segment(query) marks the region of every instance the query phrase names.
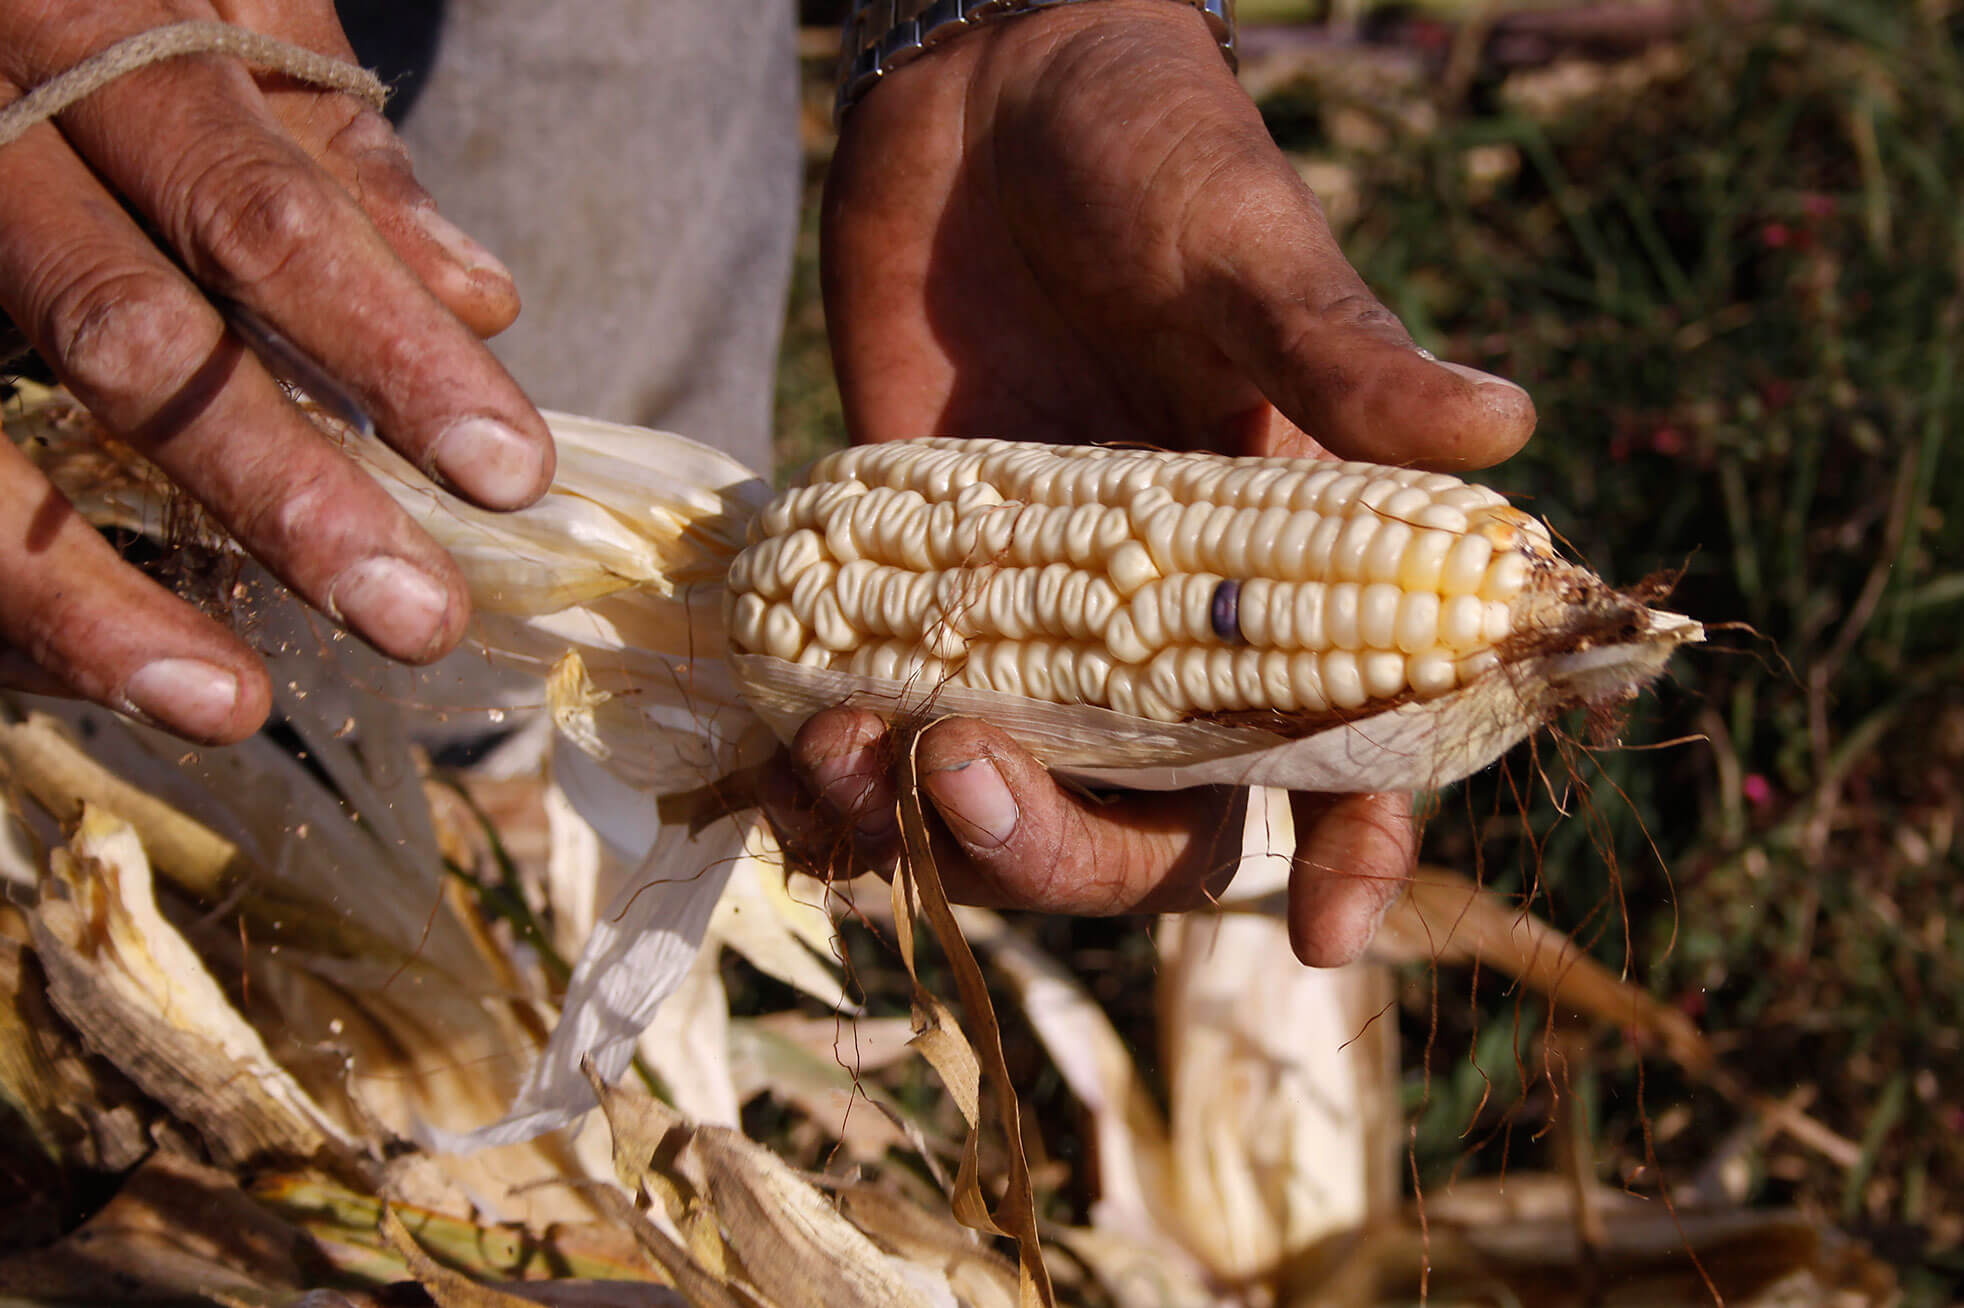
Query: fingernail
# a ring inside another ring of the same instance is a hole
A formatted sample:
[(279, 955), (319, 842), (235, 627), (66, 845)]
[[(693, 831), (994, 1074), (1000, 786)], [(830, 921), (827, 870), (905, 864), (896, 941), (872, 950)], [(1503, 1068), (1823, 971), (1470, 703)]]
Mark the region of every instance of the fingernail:
[(977, 758), (950, 769), (930, 772), (922, 782), (944, 818), (970, 830), (955, 829), (956, 836), (972, 846), (1000, 848), (1008, 843), (1021, 816), (1014, 799), (995, 766), (985, 758)]
[(436, 243), (458, 264), (469, 272), (486, 274), (510, 282), (513, 278), (508, 268), (487, 249), (446, 218), (433, 206), (419, 206), (414, 212), (415, 220), (428, 236)]
[(404, 659), (422, 659), (434, 654), (448, 628), (449, 594), (433, 577), (401, 559), (378, 555), (349, 566), (331, 585), (326, 603), (331, 616), (353, 627), (385, 653)]
[(515, 508), (532, 502), (540, 493), (544, 469), (538, 445), (493, 418), (478, 416), (457, 420), (438, 437), (431, 454), (432, 467), (440, 478), (490, 507)]
[(192, 735), (216, 737), (224, 733), (239, 696), (239, 679), (228, 670), (200, 660), (184, 658), (165, 658), (152, 661), (135, 671), (125, 684), (123, 697), (128, 707), (141, 716)]
[(1525, 396), (1527, 392), (1524, 388), (1513, 382), (1501, 377), (1469, 366), (1441, 360), (1432, 359), (1436, 366), (1460, 375), (1477, 386), (1499, 388)]

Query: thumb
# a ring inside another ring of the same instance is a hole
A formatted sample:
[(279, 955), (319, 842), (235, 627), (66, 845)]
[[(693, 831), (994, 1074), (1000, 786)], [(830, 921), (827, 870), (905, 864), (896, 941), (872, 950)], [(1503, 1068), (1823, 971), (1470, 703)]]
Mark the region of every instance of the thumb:
[(1278, 151), (1271, 151), (1247, 186), (1222, 188), (1238, 201), (1208, 206), (1188, 229), (1187, 249), (1197, 253), (1200, 310), (1218, 348), (1256, 385), (1283, 416), (1331, 453), (1346, 459), (1455, 469), (1486, 466), (1504, 459), (1524, 445), (1536, 425), (1533, 401), (1519, 385), (1469, 367), (1440, 361), (1415, 348), (1402, 322), (1376, 299), (1340, 251), (1316, 200)]

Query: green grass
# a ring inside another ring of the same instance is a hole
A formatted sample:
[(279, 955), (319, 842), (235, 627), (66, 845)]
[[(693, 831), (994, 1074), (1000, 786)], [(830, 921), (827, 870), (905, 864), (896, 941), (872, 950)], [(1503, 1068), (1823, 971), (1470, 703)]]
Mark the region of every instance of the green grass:
[[(1682, 69), (1628, 93), (1608, 86), (1566, 115), (1530, 117), (1502, 85), (1481, 87), (1432, 134), (1353, 159), (1363, 199), (1345, 247), (1370, 282), (1438, 352), (1510, 375), (1534, 391), (1543, 417), (1536, 442), (1488, 479), (1550, 519), (1584, 560), (1619, 581), (1682, 569), (1674, 605), (1710, 624), (1741, 624), (1678, 661), (1673, 681), (1628, 724), (1629, 743), (1711, 737), (1663, 752), (1592, 753), (1580, 765), (1589, 805), (1556, 825), (1541, 811), (1474, 832), (1458, 813), (1511, 812), (1511, 793), (1485, 779), (1443, 805), (1433, 851), (1465, 866), (1477, 852), (1500, 886), (1538, 878), (1556, 921), (1577, 922), (1615, 890), (1621, 900), (1596, 948), (1691, 1009), (1726, 1040), (1733, 1084), (1776, 1098), (1806, 1087), (1815, 1117), (1861, 1145), (1861, 1164), (1846, 1172), (1790, 1145), (1774, 1145), (1762, 1197), (1817, 1204), (1900, 1259), (1914, 1286), (1956, 1265), (1964, 1220), (1958, 1086), (1964, 1086), (1964, 887), (1955, 839), (1964, 746), (1964, 493), (1954, 436), (1964, 412), (1956, 371), (1964, 309), (1964, 85), (1957, 73), (1957, 25), (1902, 6), (1795, 8), (1755, 31), (1699, 32), (1685, 42)], [(1609, 1048), (1603, 1137), (1641, 1148), (1632, 1053)], [(1690, 1166), (1740, 1114), (1705, 1096), (1697, 1125), (1665, 1146), (1666, 1160)], [(1421, 1133), (1421, 1162), (1433, 1175), (1464, 1164), (1462, 1139)], [(1499, 186), (1474, 187), (1467, 168), (1477, 146), (1513, 163)], [(1437, 1112), (1470, 1112), (1465, 1095), (1434, 1080)], [(1276, 122), (1304, 122), (1302, 98), (1274, 106)], [(1482, 1012), (1484, 1024), (1513, 1022), (1504, 1000)]]

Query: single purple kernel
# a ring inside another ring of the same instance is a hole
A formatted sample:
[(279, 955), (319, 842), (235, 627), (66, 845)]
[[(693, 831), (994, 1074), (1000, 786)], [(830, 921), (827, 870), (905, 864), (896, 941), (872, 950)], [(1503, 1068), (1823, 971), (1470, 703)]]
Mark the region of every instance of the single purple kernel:
[(1228, 579), (1218, 583), (1213, 593), (1210, 609), (1210, 619), (1213, 632), (1222, 641), (1235, 644), (1243, 643), (1244, 639), (1239, 626), (1239, 595), (1243, 584), (1238, 580)]

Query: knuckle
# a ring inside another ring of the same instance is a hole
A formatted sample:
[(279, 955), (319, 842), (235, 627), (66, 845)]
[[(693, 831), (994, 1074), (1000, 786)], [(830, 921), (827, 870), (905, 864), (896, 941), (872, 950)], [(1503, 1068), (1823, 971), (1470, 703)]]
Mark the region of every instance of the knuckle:
[(350, 103), (347, 119), (328, 136), (324, 149), (326, 153), (353, 160), (382, 163), (408, 171), (410, 164), (408, 152), (385, 117), (371, 109)]
[(334, 197), (304, 163), (268, 153), (240, 157), (226, 157), (196, 174), (186, 193), (190, 249), (200, 261), (209, 261), (211, 279), (233, 287), (255, 286), (277, 278), (331, 235), (339, 215)]
[(326, 477), (306, 474), (292, 468), (276, 466), (256, 468), (256, 474), (239, 480), (238, 501), (229, 507), (219, 506), (220, 515), (228, 520), (228, 525), (254, 552), (274, 558), (286, 558), (297, 543), (331, 539), (334, 534), (328, 520), (335, 510), (335, 497)]
[(1394, 336), (1407, 344), (1410, 338), (1401, 320), (1373, 296), (1363, 292), (1344, 294), (1322, 305), (1321, 315), (1327, 325), (1343, 328), (1360, 329), (1379, 335)]
[(32, 663), (89, 698), (100, 699), (110, 693), (115, 683), (114, 669), (104, 655), (115, 635), (104, 621), (91, 594), (84, 588), (59, 587), (38, 594), (11, 616), (9, 640)]
[(120, 396), (172, 387), (193, 373), (209, 350), (203, 333), (186, 329), (210, 311), (199, 295), (180, 279), (158, 268), (98, 268), (69, 281), (48, 298), (38, 330), (69, 382), (88, 397)]

